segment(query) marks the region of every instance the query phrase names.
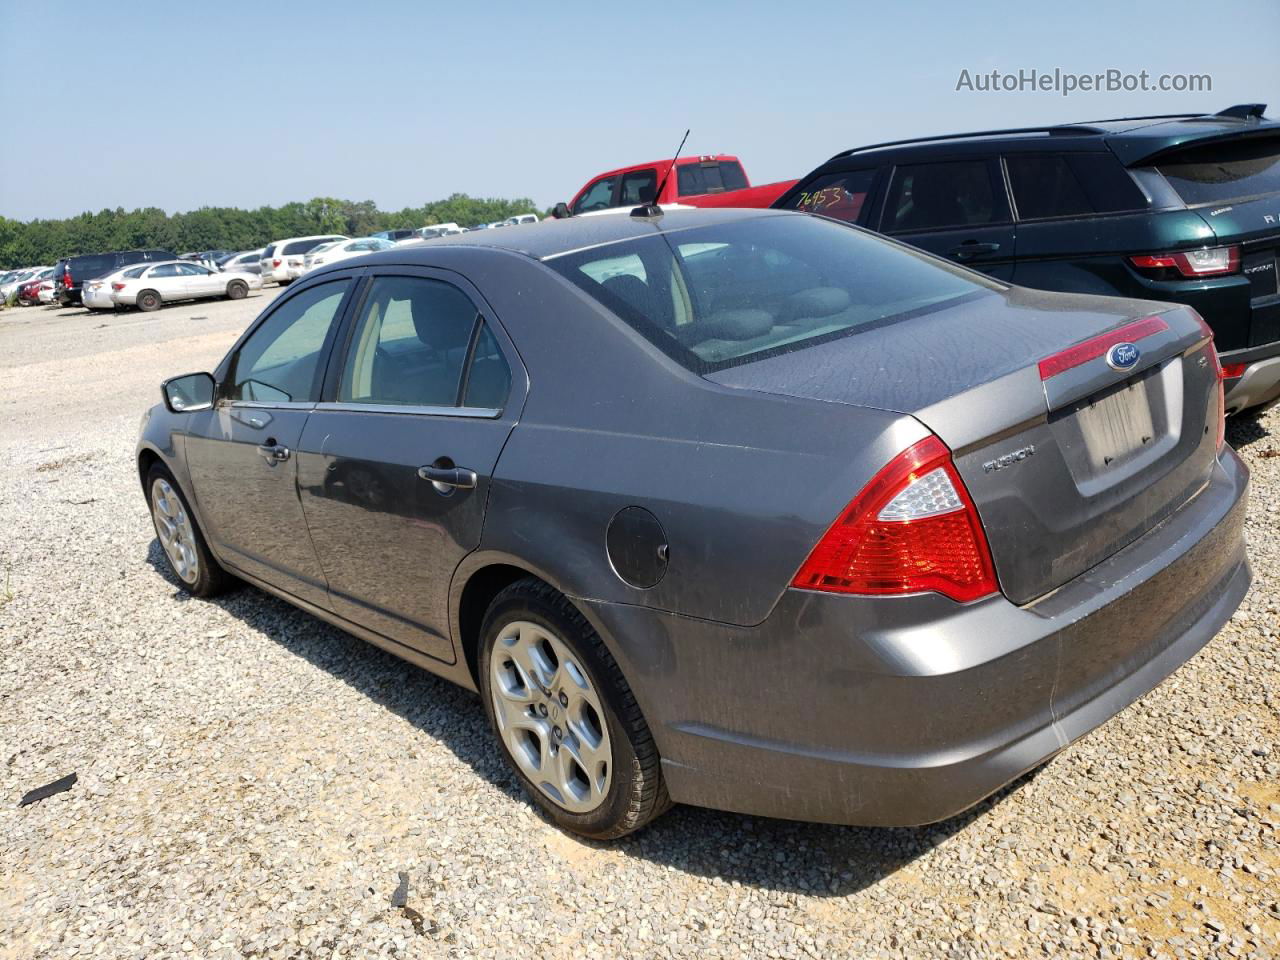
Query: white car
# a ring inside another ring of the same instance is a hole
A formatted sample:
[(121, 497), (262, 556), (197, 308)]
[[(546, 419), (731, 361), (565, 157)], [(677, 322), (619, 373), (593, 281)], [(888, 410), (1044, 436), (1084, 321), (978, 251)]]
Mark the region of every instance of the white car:
[(341, 235), (317, 235), (306, 237), (298, 237), (275, 241), (264, 248), (261, 259), (261, 278), (264, 282), (273, 281), (282, 284), (287, 284), (302, 274), (304, 267), (304, 256), (322, 244), (351, 239)]
[(146, 264), (126, 270), (123, 276), (111, 282), (113, 304), (124, 306), (135, 306), (144, 311), (154, 311), (167, 302), (224, 296), (230, 299), (242, 299), (252, 290), (261, 290), (263, 280), (257, 275), (243, 271), (221, 272), (188, 261), (168, 261), (156, 264)]
[(51, 278), (42, 282), (38, 290), (37, 299), (40, 304), (50, 304), (56, 302), (55, 283)]
[(508, 225), (519, 225), (539, 222), (539, 217), (535, 214), (529, 213), (510, 217), (504, 222)]
[(261, 248), (256, 250), (247, 251), (237, 254), (221, 263), (219, 268), (225, 272), (244, 271), (252, 273), (260, 273), (260, 263), (263, 252)]
[(13, 271), (5, 275), (6, 279), (0, 285), (0, 301), (6, 301), (23, 284), (34, 278), (42, 272), (51, 268), (47, 266), (34, 266)]
[(128, 276), (138, 277), (148, 268), (146, 264), (132, 264), (113, 272), (84, 282), (81, 293), (83, 306), (91, 310), (108, 310), (115, 309), (117, 305), (113, 298), (112, 284)]
[(308, 271), (323, 265), (368, 253), (391, 249), (397, 245), (393, 242), (379, 237), (367, 237), (354, 240), (336, 242), (318, 247), (305, 258), (304, 270)]

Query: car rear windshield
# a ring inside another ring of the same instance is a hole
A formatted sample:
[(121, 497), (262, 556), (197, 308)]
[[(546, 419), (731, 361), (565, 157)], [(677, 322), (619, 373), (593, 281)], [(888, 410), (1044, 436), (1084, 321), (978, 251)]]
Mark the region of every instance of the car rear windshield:
[(1280, 192), (1280, 139), (1242, 140), (1196, 148), (1181, 152), (1171, 159), (1157, 163), (1157, 168), (1188, 205), (1226, 202)]
[(668, 355), (695, 372), (704, 373), (806, 347), (938, 309), (1001, 288), (991, 280), (946, 265), (912, 249), (842, 224), (812, 217), (775, 216), (667, 232), (548, 258), (547, 264), (608, 308)]
[(75, 257), (68, 259), (68, 266), (74, 282), (91, 279), (116, 269), (116, 256), (112, 254), (100, 254)]
[(737, 161), (705, 161), (700, 163), (692, 163), (679, 166), (677, 170), (678, 195), (687, 196), (730, 191), (746, 188), (747, 182), (744, 171)]

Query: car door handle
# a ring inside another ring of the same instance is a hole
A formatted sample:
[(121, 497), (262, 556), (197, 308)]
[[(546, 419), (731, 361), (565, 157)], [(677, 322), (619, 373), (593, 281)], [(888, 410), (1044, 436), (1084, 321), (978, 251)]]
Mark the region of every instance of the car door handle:
[(472, 489), (476, 487), (478, 481), (478, 477), (475, 471), (464, 468), (427, 465), (419, 468), (417, 472), (419, 477), (438, 485), (461, 489)]
[(280, 445), (273, 442), (268, 442), (257, 447), (258, 453), (270, 464), (286, 461), (291, 457), (291, 450), (286, 446)]
[(968, 241), (953, 248), (950, 253), (958, 259), (967, 259), (976, 255), (995, 253), (1000, 249), (1000, 244), (996, 242), (988, 242)]

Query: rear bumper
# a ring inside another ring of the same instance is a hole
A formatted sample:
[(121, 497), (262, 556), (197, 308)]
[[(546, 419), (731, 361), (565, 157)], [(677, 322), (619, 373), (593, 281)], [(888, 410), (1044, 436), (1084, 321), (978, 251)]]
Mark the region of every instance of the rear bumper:
[(615, 604), (583, 602), (589, 616), (616, 641), (613, 645), (657, 739), (671, 796), (683, 802), (761, 815), (861, 825), (911, 825), (936, 821), (959, 813), (1071, 743), (1153, 688), (1207, 643), (1236, 608), (1251, 583), (1243, 539), (1248, 473), (1233, 452), (1226, 451), (1207, 486), (1181, 510), (1138, 541), (1035, 604), (1020, 608), (999, 597), (961, 606), (934, 594), (903, 598), (848, 598), (788, 590), (763, 625), (743, 629)]
[(1225, 382), (1225, 405), (1229, 414), (1268, 404), (1280, 397), (1280, 342), (1263, 347), (1222, 353), (1219, 358), (1224, 365), (1246, 363), (1245, 370), (1241, 377)]

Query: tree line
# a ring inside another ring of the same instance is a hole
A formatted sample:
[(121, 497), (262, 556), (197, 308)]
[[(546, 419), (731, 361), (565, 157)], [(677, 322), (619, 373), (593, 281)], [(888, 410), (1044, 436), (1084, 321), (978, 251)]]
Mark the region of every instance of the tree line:
[(474, 198), (457, 192), (447, 198), (393, 212), (378, 210), (373, 201), (354, 201), (325, 197), (252, 210), (229, 207), (208, 207), (184, 213), (168, 214), (159, 208), (105, 210), (64, 219), (41, 219), (25, 222), (0, 217), (0, 270), (38, 264), (52, 264), (62, 257), (115, 250), (158, 248), (178, 253), (211, 249), (243, 250), (259, 248), (276, 239), (322, 233), (339, 233), (355, 237), (393, 228), (415, 228), (432, 224), (453, 222), (467, 226), (537, 211), (531, 199)]

